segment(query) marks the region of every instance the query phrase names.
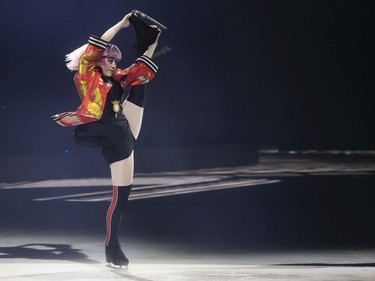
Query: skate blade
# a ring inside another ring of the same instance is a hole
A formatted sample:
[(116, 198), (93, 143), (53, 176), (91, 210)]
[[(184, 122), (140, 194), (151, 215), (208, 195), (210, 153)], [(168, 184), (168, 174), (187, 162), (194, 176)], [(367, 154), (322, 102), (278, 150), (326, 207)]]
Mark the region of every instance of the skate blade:
[(106, 266), (112, 269), (125, 270), (129, 269), (128, 268), (128, 266), (126, 265), (116, 265), (112, 263), (107, 263)]
[(149, 16), (146, 14), (137, 10), (133, 10), (132, 13), (136, 14), (139, 17), (143, 19), (145, 19), (149, 21), (150, 23), (155, 25), (159, 28), (166, 30), (167, 30), (167, 27), (162, 24)]

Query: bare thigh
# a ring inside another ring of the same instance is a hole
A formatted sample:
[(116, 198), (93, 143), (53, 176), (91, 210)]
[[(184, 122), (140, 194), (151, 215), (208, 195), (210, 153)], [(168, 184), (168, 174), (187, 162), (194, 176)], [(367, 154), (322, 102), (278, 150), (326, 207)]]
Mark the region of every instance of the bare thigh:
[(128, 121), (130, 129), (135, 139), (137, 139), (140, 132), (141, 127), (142, 123), (144, 108), (136, 105), (133, 103), (126, 100), (125, 100), (123, 104), (122, 103), (123, 113), (124, 115)]
[(127, 158), (110, 164), (110, 168), (111, 174), (112, 184), (116, 186), (127, 186), (133, 184), (134, 168), (134, 152), (132, 152), (130, 156)]

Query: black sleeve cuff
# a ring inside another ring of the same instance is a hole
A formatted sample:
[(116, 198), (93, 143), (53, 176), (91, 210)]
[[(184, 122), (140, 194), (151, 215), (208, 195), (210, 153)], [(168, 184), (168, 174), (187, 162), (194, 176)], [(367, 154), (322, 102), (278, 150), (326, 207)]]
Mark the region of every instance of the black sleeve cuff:
[(142, 55), (141, 57), (137, 58), (136, 62), (141, 62), (145, 64), (155, 73), (157, 73), (158, 69), (158, 67), (151, 59), (146, 56)]
[(98, 37), (94, 36), (90, 36), (88, 42), (90, 44), (98, 48), (103, 49), (103, 50), (107, 48), (109, 44), (107, 41), (103, 40)]

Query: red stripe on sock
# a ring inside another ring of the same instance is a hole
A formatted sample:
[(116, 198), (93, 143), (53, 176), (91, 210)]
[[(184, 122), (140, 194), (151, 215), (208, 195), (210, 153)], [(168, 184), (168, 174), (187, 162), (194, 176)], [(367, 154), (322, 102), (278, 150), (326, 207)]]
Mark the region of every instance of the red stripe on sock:
[(112, 216), (115, 208), (117, 204), (118, 198), (118, 186), (113, 186), (113, 195), (112, 200), (107, 212), (106, 219), (106, 233), (105, 246), (108, 246), (111, 236), (111, 230)]

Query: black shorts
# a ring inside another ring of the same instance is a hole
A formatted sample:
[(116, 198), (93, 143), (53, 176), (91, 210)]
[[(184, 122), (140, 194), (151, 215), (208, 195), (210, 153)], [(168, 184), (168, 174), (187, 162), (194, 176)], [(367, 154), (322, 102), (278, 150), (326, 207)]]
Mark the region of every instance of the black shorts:
[(74, 131), (74, 137), (77, 144), (86, 147), (101, 147), (104, 157), (109, 164), (128, 158), (134, 149), (134, 144), (135, 140), (130, 130), (128, 123), (126, 119), (120, 119), (113, 122), (106, 122), (98, 121), (77, 126)]

